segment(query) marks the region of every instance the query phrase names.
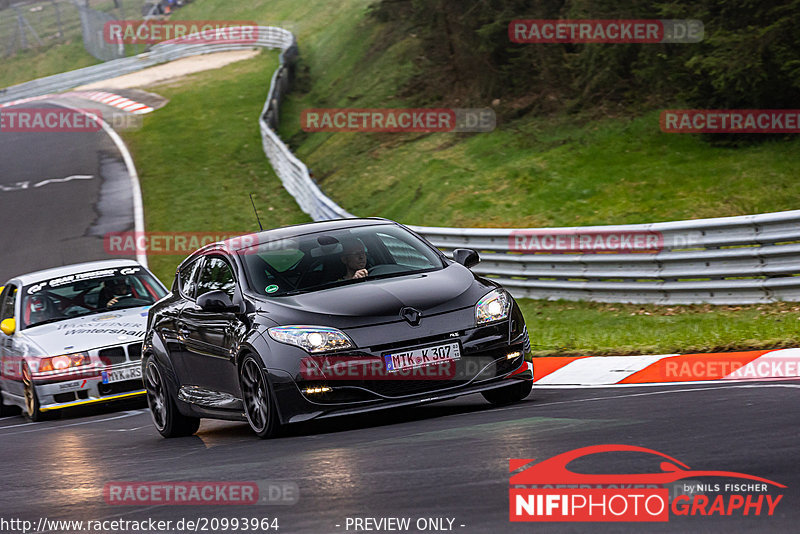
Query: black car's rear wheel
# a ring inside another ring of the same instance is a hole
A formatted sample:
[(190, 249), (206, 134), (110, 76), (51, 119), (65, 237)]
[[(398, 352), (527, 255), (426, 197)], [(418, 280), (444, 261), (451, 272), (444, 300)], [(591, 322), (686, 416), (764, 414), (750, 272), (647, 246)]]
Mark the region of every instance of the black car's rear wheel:
[(526, 380), (520, 380), (516, 383), (505, 387), (482, 392), (483, 397), (489, 402), (495, 405), (508, 405), (525, 399), (532, 392), (532, 381)]
[(262, 439), (276, 436), (281, 427), (275, 405), (270, 394), (269, 385), (260, 360), (249, 354), (244, 357), (240, 367), (240, 386), (247, 419), (253, 431)]
[(160, 434), (166, 438), (188, 436), (193, 434), (199, 429), (200, 418), (185, 416), (179, 412), (175, 403), (170, 395), (164, 380), (163, 374), (154, 358), (148, 357), (145, 363), (145, 371), (144, 382), (147, 393), (147, 399), (154, 425)]
[(29, 366), (25, 363), (22, 369), (22, 378), (26, 409), (26, 414), (29, 419), (34, 422), (42, 421), (46, 419), (45, 414), (40, 409), (40, 403), (33, 384), (32, 375)]

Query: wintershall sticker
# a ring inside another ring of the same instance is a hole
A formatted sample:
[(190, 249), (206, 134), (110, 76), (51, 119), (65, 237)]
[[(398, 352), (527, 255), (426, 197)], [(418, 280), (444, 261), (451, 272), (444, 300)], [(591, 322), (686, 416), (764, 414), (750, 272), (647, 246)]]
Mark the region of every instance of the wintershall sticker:
[(305, 109), (301, 114), (301, 127), (306, 132), (384, 132), (388, 133), (411, 132), (490, 132), (496, 127), (496, 115), (491, 108), (435, 109), (420, 109), (388, 108), (376, 109), (354, 108), (341, 108), (319, 109)]
[[(782, 484), (760, 477), (737, 472), (693, 470), (678, 460), (654, 450), (636, 446), (611, 444), (592, 446), (573, 450), (539, 462), (529, 459), (510, 459), (509, 469), (513, 474), (510, 479), (509, 500), (509, 520), (513, 522), (528, 521), (548, 522), (553, 521), (608, 521), (667, 522), (670, 515), (715, 516), (772, 516), (784, 495), (769, 493), (770, 488), (786, 488)], [(573, 472), (567, 467), (573, 460), (582, 459), (600, 453), (618, 453), (623, 452), (653, 455), (660, 465), (659, 469), (649, 473), (621, 474), (586, 474)], [(693, 480), (701, 477), (740, 479), (736, 482), (704, 483)], [(669, 485), (678, 486), (679, 494), (670, 496)]]
[(515, 43), (693, 43), (702, 41), (704, 36), (704, 26), (702, 21), (690, 19), (679, 19), (609, 20), (538, 20), (515, 20), (510, 23), (508, 29), (509, 39)]
[(660, 116), (660, 126), (662, 131), (668, 133), (800, 133), (800, 110), (696, 110), (664, 110)]
[(185, 44), (240, 43), (256, 43), (259, 36), (259, 29), (256, 23), (249, 21), (229, 21), (213, 20), (201, 21), (123, 20), (113, 20), (105, 23), (103, 30), (103, 35), (106, 42), (113, 44), (152, 44), (167, 41)]
[(630, 232), (598, 231), (572, 232), (545, 229), (539, 230), (533, 230), (513, 230), (509, 236), (509, 250), (514, 252), (531, 253), (589, 253), (614, 252), (618, 253), (635, 252), (658, 252), (664, 248), (664, 236), (658, 231), (634, 231)]
[(98, 118), (103, 114), (98, 109), (72, 109), (51, 107), (45, 108), (16, 108), (7, 108), (0, 110), (0, 133), (8, 132), (17, 133), (29, 132), (33, 133), (54, 132), (97, 132), (102, 128)]

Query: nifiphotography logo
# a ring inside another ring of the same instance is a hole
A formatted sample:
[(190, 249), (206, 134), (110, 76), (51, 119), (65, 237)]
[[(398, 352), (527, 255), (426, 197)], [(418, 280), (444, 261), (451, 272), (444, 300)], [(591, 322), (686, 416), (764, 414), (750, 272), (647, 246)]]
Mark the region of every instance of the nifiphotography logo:
[[(756, 476), (736, 472), (709, 470), (694, 470), (678, 460), (663, 453), (643, 447), (615, 444), (605, 444), (576, 449), (539, 462), (532, 459), (510, 459), (509, 468), (512, 473), (509, 492), (510, 522), (540, 522), (667, 522), (672, 516), (772, 516), (784, 494), (774, 494), (774, 488), (786, 488), (780, 483)], [(586, 474), (573, 472), (567, 467), (569, 463), (601, 453), (643, 453), (655, 456), (660, 462), (660, 471), (649, 473), (625, 474)], [(705, 477), (716, 477), (714, 482), (705, 482)]]

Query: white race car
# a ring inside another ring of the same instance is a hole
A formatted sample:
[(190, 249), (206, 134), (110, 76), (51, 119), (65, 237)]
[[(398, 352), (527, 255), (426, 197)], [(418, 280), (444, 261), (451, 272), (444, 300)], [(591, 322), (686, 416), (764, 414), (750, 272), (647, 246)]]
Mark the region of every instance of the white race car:
[(35, 422), (54, 410), (145, 395), (141, 378), (141, 349), (149, 307), (167, 294), (167, 289), (144, 267), (133, 260), (109, 260), (66, 266), (19, 276), (5, 283), (0, 298), (0, 411), (7, 412), (17, 405)]

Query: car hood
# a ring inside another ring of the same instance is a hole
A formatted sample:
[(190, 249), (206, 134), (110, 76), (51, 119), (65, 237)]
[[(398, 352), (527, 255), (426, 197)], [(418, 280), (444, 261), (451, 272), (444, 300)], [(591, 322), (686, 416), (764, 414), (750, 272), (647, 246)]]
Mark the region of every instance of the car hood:
[(145, 306), (84, 316), (25, 329), (20, 332), (43, 351), (42, 356), (84, 351), (95, 348), (143, 341), (147, 320), (147, 310), (150, 306)]
[(392, 278), (368, 280), (350, 285), (292, 296), (272, 298), (265, 302), (262, 311), (279, 324), (319, 324), (337, 327), (354, 327), (402, 320), (400, 310), (405, 307), (412, 307), (421, 312), (423, 317), (473, 306), (484, 295), (495, 287), (478, 278), (469, 270), (458, 264), (453, 264), (441, 270)]

